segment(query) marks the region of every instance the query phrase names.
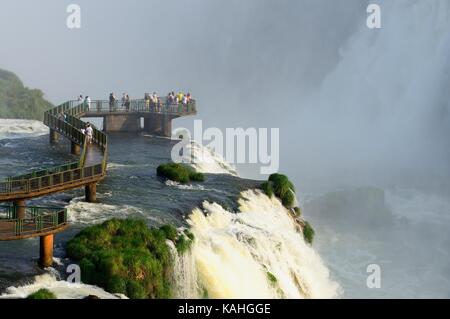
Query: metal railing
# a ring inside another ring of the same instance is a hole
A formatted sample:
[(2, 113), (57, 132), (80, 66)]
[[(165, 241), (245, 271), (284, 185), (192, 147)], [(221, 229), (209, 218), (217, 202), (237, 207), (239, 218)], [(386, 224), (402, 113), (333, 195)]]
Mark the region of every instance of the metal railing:
[[(5, 237), (34, 235), (32, 234), (55, 230), (67, 224), (67, 210), (63, 208), (25, 207), (20, 207), (11, 205), (9, 206), (0, 206), (0, 238)], [(17, 218), (18, 210), (20, 209), (24, 210), (24, 215), (22, 219)]]
[(106, 172), (107, 146), (107, 138), (106, 134), (93, 127), (93, 143), (98, 145), (103, 152), (103, 160), (97, 164), (85, 167), (87, 151), (86, 135), (81, 130), (87, 125), (77, 117), (83, 115), (87, 109), (86, 103), (80, 104), (75, 101), (68, 101), (44, 113), (44, 124), (56, 132), (64, 136), (73, 142), (83, 147), (79, 162), (65, 164), (60, 166), (39, 170), (26, 174), (7, 178), (4, 182), (0, 182), (0, 195), (18, 195), (43, 191), (53, 188), (60, 187), (64, 185), (78, 183), (103, 176)]
[(93, 100), (89, 105), (85, 103), (85, 112), (90, 114), (95, 113), (131, 112), (148, 113), (158, 113), (176, 115), (187, 115), (196, 113), (196, 101), (192, 100), (186, 104), (181, 103), (175, 104), (168, 102), (167, 98), (159, 98), (158, 104), (150, 101), (142, 99), (138, 99), (130, 100), (128, 103), (120, 100), (117, 100), (113, 102), (106, 100)]
[(8, 180), (4, 182), (0, 182), (0, 195), (4, 195), (13, 194), (18, 195), (42, 191), (53, 188), (60, 187), (66, 184), (72, 184), (95, 178), (100, 177), (104, 174), (104, 163), (100, 163), (95, 165), (86, 167), (80, 167), (51, 174), (49, 174), (33, 178), (14, 180)]

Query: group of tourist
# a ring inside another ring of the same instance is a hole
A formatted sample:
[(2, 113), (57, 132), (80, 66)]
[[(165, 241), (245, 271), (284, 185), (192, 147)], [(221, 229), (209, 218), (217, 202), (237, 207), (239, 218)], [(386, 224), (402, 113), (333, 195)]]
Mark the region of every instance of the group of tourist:
[(93, 130), (92, 125), (88, 122), (83, 130), (82, 128), (81, 131), (81, 132), (86, 135), (86, 141), (88, 144), (92, 144), (93, 138)]
[[(180, 92), (176, 94), (173, 90), (166, 95), (165, 101), (160, 98), (156, 92), (151, 93), (145, 93), (144, 98), (144, 105), (141, 106), (137, 105), (138, 109), (145, 107), (147, 110), (152, 109), (157, 112), (162, 112), (164, 106), (168, 108), (181, 105), (186, 107), (192, 102), (192, 97), (190, 93), (186, 93)], [(120, 101), (121, 103), (121, 108), (127, 110), (125, 111), (130, 111), (131, 107), (131, 99), (128, 93), (123, 93)], [(117, 110), (119, 104), (119, 100), (112, 91), (109, 96), (109, 107), (110, 111)], [(78, 104), (86, 104), (89, 111), (91, 107), (91, 99), (89, 96), (83, 97), (83, 95), (79, 95), (78, 99), (77, 97)], [(102, 104), (97, 102), (97, 106), (100, 110)]]
[(78, 100), (77, 98), (78, 104), (83, 104), (84, 102), (87, 106), (88, 110), (90, 109), (91, 103), (91, 98), (88, 96), (87, 96), (83, 98), (83, 95), (79, 95)]

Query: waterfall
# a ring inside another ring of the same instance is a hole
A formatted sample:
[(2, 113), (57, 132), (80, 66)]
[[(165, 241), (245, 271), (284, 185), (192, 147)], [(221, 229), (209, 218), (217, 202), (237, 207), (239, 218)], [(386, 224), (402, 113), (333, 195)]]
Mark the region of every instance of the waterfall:
[(238, 213), (228, 211), (216, 203), (203, 202), (202, 209), (194, 209), (188, 220), (195, 238), (190, 254), (177, 259), (175, 264), (179, 287), (183, 286), (183, 295), (178, 297), (189, 298), (194, 290), (197, 298), (200, 293), (210, 298), (332, 298), (340, 295), (340, 286), (330, 278), (328, 270), (312, 247), (306, 243), (294, 220), (278, 199), (268, 197), (259, 191), (251, 190), (241, 193)]

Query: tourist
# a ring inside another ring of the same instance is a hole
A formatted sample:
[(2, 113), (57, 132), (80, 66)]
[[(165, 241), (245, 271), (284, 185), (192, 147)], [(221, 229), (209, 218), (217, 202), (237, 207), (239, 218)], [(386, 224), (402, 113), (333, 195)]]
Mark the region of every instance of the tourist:
[(127, 111), (130, 111), (130, 98), (128, 94), (126, 94), (125, 99), (125, 100), (124, 104)]
[(89, 96), (86, 96), (85, 99), (85, 103), (87, 107), (87, 110), (90, 110), (91, 102), (91, 100)]
[(126, 98), (126, 93), (123, 93), (121, 101), (122, 101), (121, 107), (122, 106), (123, 108), (125, 106)]
[(152, 96), (151, 94), (151, 99), (153, 106), (154, 104), (155, 110), (156, 111), (158, 111), (159, 105), (159, 100), (158, 96), (156, 92), (153, 92)]
[(78, 104), (76, 105), (78, 105), (82, 104), (84, 100), (82, 95), (79, 95), (77, 99)]
[(87, 126), (85, 131), (86, 133), (87, 139), (87, 143), (90, 144), (92, 143), (93, 137), (93, 129), (90, 123), (87, 123)]
[(184, 95), (182, 92), (179, 92), (177, 95), (177, 100), (178, 100), (177, 104), (179, 103), (183, 103), (182, 102)]
[(114, 107), (116, 100), (115, 95), (114, 97), (114, 93), (110, 93), (109, 100), (110, 111), (112, 111)]

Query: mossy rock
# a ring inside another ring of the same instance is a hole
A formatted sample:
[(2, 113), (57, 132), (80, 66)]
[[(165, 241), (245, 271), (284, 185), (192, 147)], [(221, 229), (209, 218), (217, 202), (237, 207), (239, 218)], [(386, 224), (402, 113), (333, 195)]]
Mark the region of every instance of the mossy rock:
[(201, 182), (205, 180), (204, 174), (197, 172), (193, 169), (185, 164), (175, 163), (165, 163), (167, 164), (162, 164), (158, 166), (157, 171), (157, 176), (164, 178), (181, 183), (185, 184), (191, 181), (196, 181)]
[(271, 272), (267, 271), (267, 277), (269, 281), (272, 285), (276, 285), (277, 283), (277, 279)]
[(302, 215), (302, 211), (300, 207), (295, 207), (294, 206), (293, 211), (296, 217), (301, 217)]
[(274, 193), (273, 190), (273, 183), (269, 181), (261, 184), (261, 188), (266, 195), (270, 198), (272, 198)]
[(171, 274), (173, 270), (171, 252), (165, 240), (179, 240), (176, 236), (176, 229), (172, 226), (166, 226), (150, 229), (143, 220), (129, 219), (112, 219), (101, 224), (86, 228), (68, 242), (66, 249), (68, 256), (79, 263), (83, 282), (103, 287), (107, 292), (124, 294), (131, 298), (170, 298), (172, 294), (171, 285)]
[(314, 237), (315, 233), (314, 229), (312, 227), (309, 222), (305, 221), (304, 223), (303, 230), (303, 234), (304, 238), (307, 243), (312, 244), (313, 242)]
[(291, 210), (295, 202), (295, 188), (293, 184), (286, 175), (276, 173), (271, 175), (270, 174), (268, 181), (262, 183), (260, 187), (266, 195), (270, 197), (270, 198), (274, 195), (278, 197), (282, 202), (283, 206)]
[(52, 292), (50, 290), (43, 288), (44, 289), (39, 289), (39, 290), (29, 295), (26, 299), (57, 299), (56, 295)]

